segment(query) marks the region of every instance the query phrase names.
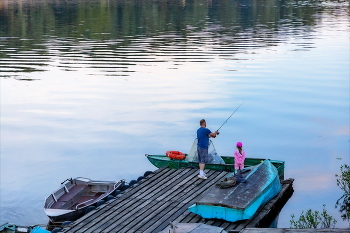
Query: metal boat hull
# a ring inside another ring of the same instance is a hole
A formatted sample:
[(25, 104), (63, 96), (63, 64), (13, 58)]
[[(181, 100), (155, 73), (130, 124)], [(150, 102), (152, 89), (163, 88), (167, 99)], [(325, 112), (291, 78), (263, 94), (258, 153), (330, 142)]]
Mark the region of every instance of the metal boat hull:
[(213, 185), (204, 196), (193, 205), (189, 207), (189, 211), (197, 214), (204, 218), (210, 219), (214, 218), (217, 219), (221, 219), (232, 222), (251, 218), (256, 212), (258, 208), (270, 200), (276, 195), (278, 194), (282, 187), (279, 178), (277, 170), (271, 163), (268, 159), (260, 164), (249, 173), (246, 178), (246, 183), (241, 183), (232, 188), (224, 189), (220, 189)]
[(74, 221), (85, 215), (89, 207), (95, 207), (98, 205), (103, 203), (107, 198), (109, 196), (113, 194), (115, 190), (120, 189), (124, 185), (124, 181), (96, 181), (85, 178), (79, 177), (74, 179), (68, 179), (62, 183), (60, 188), (46, 198), (44, 206), (45, 212), (48, 217), (52, 223), (58, 223), (66, 221)]

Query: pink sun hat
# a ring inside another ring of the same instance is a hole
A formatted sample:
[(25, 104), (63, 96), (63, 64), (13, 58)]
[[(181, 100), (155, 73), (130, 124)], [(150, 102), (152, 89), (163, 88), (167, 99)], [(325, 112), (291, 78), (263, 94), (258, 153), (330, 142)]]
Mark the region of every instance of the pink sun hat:
[(237, 142), (236, 146), (238, 147), (242, 147), (242, 142)]

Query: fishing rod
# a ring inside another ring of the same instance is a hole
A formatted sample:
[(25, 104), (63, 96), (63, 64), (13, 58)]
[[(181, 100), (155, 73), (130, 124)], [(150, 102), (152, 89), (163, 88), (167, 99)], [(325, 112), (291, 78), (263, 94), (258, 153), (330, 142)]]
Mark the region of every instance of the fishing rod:
[(220, 127), (217, 131), (219, 131), (222, 126), (229, 120), (229, 117), (230, 119), (232, 115), (239, 109), (241, 105), (244, 105), (242, 104), (246, 101), (243, 101), (234, 111), (226, 120)]

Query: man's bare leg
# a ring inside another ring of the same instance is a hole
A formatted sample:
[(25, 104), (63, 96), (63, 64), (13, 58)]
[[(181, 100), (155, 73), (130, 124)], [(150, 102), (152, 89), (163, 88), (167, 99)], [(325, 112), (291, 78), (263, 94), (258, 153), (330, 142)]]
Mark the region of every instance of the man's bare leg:
[(199, 163), (199, 167), (201, 171), (202, 170), (204, 173), (205, 164), (203, 164)]

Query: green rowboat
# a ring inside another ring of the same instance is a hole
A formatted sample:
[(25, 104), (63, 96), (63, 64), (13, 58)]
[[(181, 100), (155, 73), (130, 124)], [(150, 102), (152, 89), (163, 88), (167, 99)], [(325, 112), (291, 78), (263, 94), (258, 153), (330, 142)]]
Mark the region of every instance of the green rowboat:
[[(158, 168), (164, 167), (168, 167), (172, 169), (177, 169), (191, 167), (195, 168), (199, 168), (198, 162), (191, 162), (186, 159), (184, 160), (178, 160), (172, 159), (164, 155), (152, 155), (146, 154), (147, 159), (155, 166)], [(219, 156), (224, 160), (225, 164), (206, 164), (205, 169), (220, 171), (235, 172), (234, 165), (234, 160), (233, 156)], [(284, 178), (284, 161), (274, 160), (268, 159), (277, 169), (280, 179), (283, 180)], [(246, 168), (257, 165), (261, 163), (267, 159), (257, 158), (246, 158), (244, 163)]]
[[(166, 167), (173, 169), (178, 169), (190, 167), (195, 168), (200, 168), (196, 159), (197, 155), (197, 139), (195, 139), (190, 150), (189, 154), (185, 154), (186, 156), (185, 160), (180, 160), (172, 159), (168, 157), (164, 154), (160, 155), (152, 155), (146, 154), (147, 159), (157, 168)], [(234, 164), (234, 160), (233, 156), (221, 156), (217, 155), (215, 147), (211, 139), (209, 142), (209, 146), (208, 150), (212, 156), (218, 158), (215, 160), (210, 160), (216, 162), (210, 163), (205, 165), (205, 169), (220, 171), (235, 172)], [(274, 160), (268, 159), (277, 169), (280, 180), (284, 180), (284, 161)], [(261, 163), (267, 159), (261, 158), (246, 158), (244, 164), (247, 169), (251, 168)]]

